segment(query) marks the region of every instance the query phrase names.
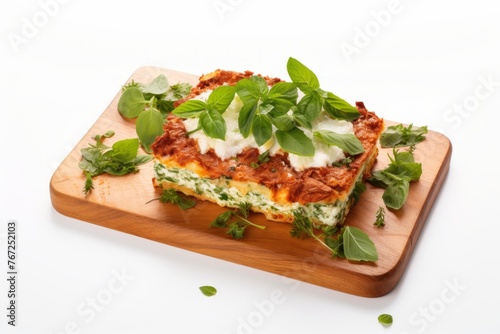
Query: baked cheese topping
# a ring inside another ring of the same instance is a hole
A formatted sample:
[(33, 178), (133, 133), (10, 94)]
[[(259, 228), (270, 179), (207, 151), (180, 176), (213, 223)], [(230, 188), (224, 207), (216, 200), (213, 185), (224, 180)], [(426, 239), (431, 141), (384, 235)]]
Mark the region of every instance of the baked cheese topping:
[[(226, 123), (227, 131), (225, 140), (217, 139), (206, 136), (203, 131), (195, 131), (198, 126), (198, 118), (188, 118), (183, 120), (187, 132), (193, 131), (195, 132), (190, 134), (190, 138), (197, 140), (201, 154), (207, 153), (210, 149), (214, 150), (216, 155), (223, 160), (226, 160), (236, 156), (248, 148), (257, 148), (261, 154), (268, 150), (271, 157), (278, 153), (284, 154), (274, 136), (275, 127), (273, 125), (273, 135), (269, 141), (263, 145), (259, 147), (256, 143), (252, 133), (245, 139), (240, 132), (238, 125), (238, 117), (243, 104), (237, 93), (232, 102), (222, 115)], [(313, 167), (324, 167), (345, 159), (344, 151), (336, 146), (331, 146), (315, 140), (312, 135), (314, 131), (322, 130), (326, 130), (342, 134), (354, 134), (353, 126), (351, 122), (331, 118), (324, 110), (312, 124), (312, 131), (304, 128), (301, 128), (308, 137), (312, 139), (316, 150), (314, 156), (301, 156), (289, 153), (288, 157), (290, 164), (295, 170), (300, 171)], [(193, 99), (205, 101), (213, 90), (207, 90)]]

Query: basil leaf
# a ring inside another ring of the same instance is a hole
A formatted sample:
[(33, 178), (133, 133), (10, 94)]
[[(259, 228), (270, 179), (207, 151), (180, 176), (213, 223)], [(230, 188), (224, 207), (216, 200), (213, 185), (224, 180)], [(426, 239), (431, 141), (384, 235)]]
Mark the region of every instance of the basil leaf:
[(320, 87), (319, 81), (316, 75), (308, 68), (300, 62), (294, 58), (290, 57), (287, 63), (287, 70), (290, 77), (292, 81), (296, 84), (299, 89), (305, 93), (308, 93)]
[(305, 117), (309, 122), (313, 122), (317, 118), (321, 112), (322, 108), (322, 104), (323, 102), (319, 94), (315, 93), (305, 95), (297, 104), (298, 112), (305, 116)]
[(123, 163), (130, 163), (134, 161), (136, 157), (139, 146), (139, 141), (136, 137), (131, 139), (125, 139), (115, 142), (112, 146), (112, 151), (111, 155), (114, 160)]
[(390, 126), (381, 134), (380, 141), (382, 147), (393, 147), (410, 146), (415, 145), (425, 140), (425, 135), (428, 131), (427, 126), (415, 127), (411, 124), (406, 127), (401, 124), (398, 125)]
[(206, 103), (200, 100), (189, 100), (181, 104), (172, 111), (173, 114), (183, 118), (191, 118), (200, 116), (205, 110), (206, 112), (207, 107)]
[(255, 104), (259, 100), (261, 96), (261, 92), (259, 87), (256, 82), (246, 78), (237, 82), (236, 87), (235, 85), (236, 92), (244, 104)]
[(299, 112), (297, 108), (293, 108), (292, 111), (292, 116), (295, 122), (299, 125), (309, 130), (312, 130), (312, 121), (306, 115)]
[(255, 140), (258, 146), (264, 145), (272, 136), (272, 124), (270, 119), (268, 115), (264, 114), (255, 115), (253, 122), (252, 128), (253, 128), (252, 132)]
[(220, 112), (216, 110), (209, 110), (209, 111), (202, 113), (199, 118), (199, 125), (207, 136), (218, 139), (225, 140), (226, 130), (226, 123)]
[(382, 196), (383, 200), (387, 207), (398, 210), (402, 207), (406, 200), (408, 196), (409, 190), (409, 181), (402, 179), (393, 179), (387, 186)]
[(397, 175), (410, 181), (418, 181), (422, 173), (422, 164), (413, 162), (399, 162), (396, 164), (392, 164), (388, 166), (385, 171), (388, 173)]
[(121, 115), (127, 118), (135, 118), (144, 110), (146, 103), (143, 93), (136, 87), (133, 86), (126, 89), (122, 94), (118, 102), (117, 108)]
[(144, 94), (160, 95), (164, 94), (168, 91), (169, 87), (169, 85), (168, 80), (166, 76), (162, 74), (160, 74), (150, 82), (149, 83), (142, 86), (141, 89)]
[(320, 130), (313, 133), (314, 138), (326, 144), (336, 146), (340, 148), (351, 155), (356, 155), (364, 152), (363, 146), (361, 142), (355, 135), (351, 134), (340, 134), (332, 131), (324, 130)]
[(408, 151), (401, 151), (393, 149), (393, 152), (394, 158), (389, 157), (391, 162), (391, 164), (395, 164), (396, 165), (402, 162), (405, 162), (414, 163), (415, 161), (413, 153), (412, 153)]
[(275, 117), (271, 117), (271, 120), (274, 126), (278, 129), (284, 131), (288, 131), (292, 129), (295, 126), (293, 117), (287, 114), (283, 114)]
[(343, 237), (343, 247), (344, 253), (347, 259), (355, 261), (378, 261), (378, 253), (373, 242), (366, 233), (359, 229), (354, 227), (346, 226), (342, 235)]
[(147, 153), (151, 153), (151, 145), (155, 140), (157, 136), (163, 134), (163, 125), (164, 123), (162, 114), (157, 110), (153, 108), (149, 108), (149, 109), (140, 114), (136, 122), (136, 132), (138, 136), (140, 141)]
[(244, 138), (247, 138), (252, 131), (253, 117), (254, 119), (257, 108), (257, 103), (252, 103), (254, 104), (244, 104), (238, 116), (238, 124), (240, 132)]
[(397, 126), (391, 126), (386, 129), (381, 135), (379, 139), (382, 147), (396, 147), (402, 140), (402, 133), (399, 131), (400, 127), (399, 125)]
[(285, 100), (293, 103), (294, 105), (296, 102), (298, 97), (297, 88), (294, 83), (286, 82), (279, 82), (274, 84), (269, 91), (267, 98), (271, 100)]
[(418, 181), (422, 173), (422, 164), (414, 162), (414, 157), (412, 153), (407, 151), (400, 152), (394, 149), (393, 150), (394, 158), (389, 157), (391, 161), (389, 165), (385, 170), (385, 172), (407, 179), (409, 181)]
[(344, 100), (338, 97), (329, 91), (327, 94), (327, 98), (325, 98), (323, 106), (325, 110), (328, 114), (334, 118), (342, 120), (352, 121), (359, 118), (360, 114), (357, 108), (348, 103)]
[(138, 166), (139, 165), (145, 164), (152, 160), (153, 158), (153, 156), (149, 155), (139, 155), (141, 156), (137, 156), (134, 161), (134, 165)]
[(392, 183), (391, 182), (391, 179), (383, 172), (385, 171), (373, 171), (371, 177), (366, 180), (371, 183), (373, 185), (380, 188), (387, 188), (388, 184)]
[(156, 103), (157, 103), (156, 105), (160, 112), (164, 114), (167, 114), (176, 108), (174, 106), (174, 101), (172, 100), (159, 99)]
[(267, 83), (263, 77), (254, 75), (252, 76), (251, 76), (249, 80), (255, 83), (260, 93), (260, 96), (263, 97), (267, 95), (269, 91), (269, 88)]
[(235, 93), (235, 86), (219, 86), (211, 92), (206, 102), (207, 106), (208, 111), (209, 110), (213, 109), (218, 111), (219, 113), (223, 113), (229, 106), (233, 100)]
[(101, 154), (101, 150), (99, 148), (95, 147), (87, 147), (89, 148), (85, 148), (81, 149), (81, 153), (83, 157), (84, 158), (89, 161), (93, 161), (97, 159), (100, 155)]
[(215, 295), (217, 292), (216, 288), (215, 288), (211, 286), (203, 286), (199, 287), (200, 290), (204, 295), (209, 297)]
[(96, 160), (92, 160), (82, 159), (79, 163), (79, 168), (90, 173), (90, 175), (97, 175), (98, 173), (99, 168), (93, 163)]
[(290, 153), (302, 156), (313, 156), (315, 152), (315, 148), (311, 139), (305, 135), (303, 131), (296, 127), (288, 131), (277, 130), (275, 133), (278, 142), (283, 150)]

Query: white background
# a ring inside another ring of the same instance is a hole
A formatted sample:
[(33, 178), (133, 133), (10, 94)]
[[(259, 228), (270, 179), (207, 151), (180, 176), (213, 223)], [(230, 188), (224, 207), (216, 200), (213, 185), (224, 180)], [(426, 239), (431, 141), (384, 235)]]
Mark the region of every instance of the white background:
[[(7, 326), (7, 282), (0, 273), (0, 333), (7, 333), (467, 333), (500, 333), (498, 272), (500, 227), (497, 216), (500, 195), (497, 166), (500, 94), (500, 22), (493, 1), (376, 0), (347, 2), (236, 0), (160, 1), (115, 2), (90, 0), (3, 1), (0, 8), (2, 62), (0, 68), (2, 158), (1, 163), (0, 266), (5, 274), (7, 221), (14, 218), (19, 224), (19, 244), (18, 327)], [(62, 216), (51, 207), (48, 183), (55, 169), (98, 118), (126, 80), (139, 66), (152, 65), (200, 75), (218, 69), (247, 70), (287, 78), (285, 63), (290, 55), (300, 60), (318, 74), (322, 86), (350, 101), (360, 100), (384, 118), (419, 125), (444, 133), (453, 143), (452, 163), (447, 179), (423, 229), (410, 262), (397, 288), (383, 298), (367, 299), (303, 283), (292, 284), (279, 276), (192, 253)], [(392, 313), (395, 323), (387, 329), (376, 322), (380, 313)], [(208, 298), (199, 293), (198, 286), (207, 284), (217, 287), (218, 295)]]

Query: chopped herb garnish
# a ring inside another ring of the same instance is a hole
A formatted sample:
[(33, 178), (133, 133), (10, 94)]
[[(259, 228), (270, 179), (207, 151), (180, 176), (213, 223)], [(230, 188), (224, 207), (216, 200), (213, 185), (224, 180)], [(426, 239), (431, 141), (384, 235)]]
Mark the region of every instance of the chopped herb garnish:
[(270, 161), (269, 152), (267, 149), (266, 151), (259, 155), (258, 157), (258, 161), (256, 162), (251, 162), (250, 166), (255, 169), (261, 166), (262, 164), (267, 162)]
[(332, 166), (338, 167), (347, 166), (345, 167), (350, 168), (350, 164), (351, 164), (353, 160), (352, 157), (347, 157), (339, 161), (335, 162), (332, 163)]

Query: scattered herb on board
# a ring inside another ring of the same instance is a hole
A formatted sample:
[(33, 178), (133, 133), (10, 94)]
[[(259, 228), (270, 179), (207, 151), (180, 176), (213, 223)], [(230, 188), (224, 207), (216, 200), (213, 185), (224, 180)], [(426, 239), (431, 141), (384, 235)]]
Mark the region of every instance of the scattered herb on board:
[(204, 295), (208, 297), (214, 296), (217, 292), (217, 290), (215, 287), (206, 285), (207, 286), (200, 286), (199, 288), (203, 295)]
[(379, 323), (386, 327), (392, 325), (393, 321), (393, 319), (392, 315), (388, 314), (380, 314), (378, 317), (378, 319)]
[(133, 81), (122, 88), (123, 92), (119, 99), (117, 108), (122, 116), (130, 119), (137, 118), (136, 123), (136, 132), (142, 146), (147, 153), (151, 153), (151, 144), (155, 141), (156, 137), (163, 133), (163, 125), (167, 114), (173, 110), (175, 101), (186, 96), (190, 91), (191, 85), (184, 83), (179, 83), (175, 85), (170, 85), (165, 75), (161, 74), (145, 84), (137, 83)]
[(227, 228), (226, 234), (230, 235), (235, 239), (242, 239), (245, 231), (248, 226), (252, 226), (261, 229), (265, 229), (265, 226), (259, 225), (251, 222), (248, 219), (251, 204), (247, 203), (240, 203), (239, 208), (235, 210), (233, 209), (226, 211), (219, 215), (211, 222), (210, 226), (220, 228)]
[[(319, 228), (315, 226), (309, 218), (303, 214), (299, 209), (294, 212), (295, 217), (290, 234), (295, 237), (300, 238), (312, 237), (325, 247), (331, 251), (333, 256), (344, 258), (354, 261), (366, 261), (373, 262), (378, 260), (378, 253), (373, 242), (366, 233), (356, 227), (344, 226), (339, 229), (335, 227), (331, 228), (323, 226)], [(317, 233), (316, 230), (321, 230), (321, 234)]]
[(381, 146), (387, 148), (407, 146), (413, 146), (425, 140), (425, 136), (428, 132), (427, 126), (417, 127), (413, 127), (413, 124), (411, 124), (406, 127), (402, 124), (390, 126), (381, 134), (380, 141)]
[(386, 206), (393, 209), (398, 210), (403, 206), (406, 201), (409, 191), (411, 181), (418, 181), (422, 173), (422, 164), (415, 161), (413, 152), (415, 148), (412, 144), (412, 149), (409, 151), (400, 151), (399, 149), (393, 148), (393, 157), (389, 155), (390, 163), (385, 169), (373, 172), (368, 181), (374, 185), (385, 189), (382, 197)]
[(372, 224), (375, 225), (377, 227), (381, 227), (385, 226), (385, 211), (384, 207), (380, 206), (376, 213), (376, 219), (374, 223)]
[(137, 155), (140, 141), (136, 138), (119, 140), (110, 147), (103, 144), (104, 139), (112, 137), (115, 133), (112, 131), (107, 131), (105, 134), (94, 136), (95, 144), (89, 144), (89, 147), (81, 149), (82, 159), (79, 163), (79, 167), (83, 170), (86, 178), (83, 189), (84, 194), (88, 195), (94, 187), (93, 182), (94, 177), (104, 173), (112, 175), (119, 176), (137, 172), (138, 170), (137, 166), (144, 164), (153, 159), (148, 155)]
[(183, 194), (178, 192), (171, 188), (169, 189), (164, 189), (159, 197), (151, 200), (146, 203), (146, 204), (152, 201), (157, 200), (162, 203), (168, 203), (175, 204), (183, 210), (189, 209), (195, 206), (196, 202), (192, 199)]

